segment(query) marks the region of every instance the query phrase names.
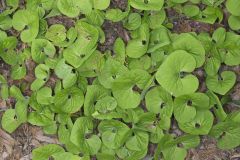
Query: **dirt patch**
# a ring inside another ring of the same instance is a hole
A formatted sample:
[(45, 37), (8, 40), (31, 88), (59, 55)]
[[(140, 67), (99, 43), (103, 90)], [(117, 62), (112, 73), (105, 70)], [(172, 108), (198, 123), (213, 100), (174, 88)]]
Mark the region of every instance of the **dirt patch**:
[[(13, 134), (9, 134), (0, 129), (0, 159), (7, 160), (27, 160), (31, 159), (31, 153), (32, 149), (45, 144), (52, 143), (59, 144), (56, 136), (44, 135), (41, 128), (28, 124), (24, 124), (17, 129)], [(202, 137), (200, 146), (195, 149), (189, 149), (186, 160), (219, 160), (217, 159), (225, 160), (240, 160), (240, 148), (228, 151), (224, 151), (217, 148), (216, 141), (206, 136)], [(228, 28), (227, 21), (228, 14), (224, 12), (224, 19), (222, 23), (213, 25), (191, 20), (171, 9), (166, 11), (170, 21), (173, 23), (173, 27), (172, 31), (176, 33), (191, 32), (201, 33), (202, 32), (207, 32), (211, 34), (216, 28), (221, 27)], [(106, 20), (105, 21), (102, 27), (105, 34), (106, 41), (102, 44), (99, 44), (98, 49), (103, 52), (107, 50), (112, 51), (115, 40), (120, 37), (127, 43), (130, 38), (129, 33), (124, 28), (121, 22), (114, 23)], [(31, 60), (26, 61), (27, 73), (26, 77), (24, 79), (17, 81), (8, 81), (10, 85), (15, 85), (19, 86), (23, 83), (27, 85), (23, 95), (31, 96), (32, 92), (30, 90), (30, 84), (35, 80), (34, 69), (37, 65)], [(49, 26), (56, 24), (61, 24), (68, 28), (75, 26), (75, 19), (60, 15), (48, 18), (47, 22)], [(230, 95), (233, 100), (240, 100), (240, 66), (229, 68), (238, 74), (238, 83), (233, 89)], [(199, 91), (202, 92), (206, 91), (206, 86), (204, 82), (204, 72), (201, 68), (193, 72), (200, 81)], [(0, 101), (0, 118), (1, 118), (3, 111), (14, 106), (15, 100), (10, 98), (6, 101)], [(112, 0), (111, 3), (110, 8), (118, 8), (125, 11), (127, 7), (127, 0)], [(9, 79), (10, 71), (10, 66), (6, 64), (0, 59), (0, 73)], [(179, 129), (175, 120), (173, 120), (171, 126), (170, 133), (176, 136), (180, 136), (184, 133)], [(52, 88), (55, 84), (57, 79), (56, 75), (52, 75), (46, 85)], [(154, 156), (156, 144), (149, 144), (148, 157)], [(8, 35), (19, 36), (19, 32), (12, 29), (8, 31)], [(237, 108), (232, 105), (223, 106), (231, 112)], [(26, 3), (25, 0), (19, 0), (20, 8), (25, 8)], [(88, 79), (90, 84), (92, 83), (92, 79)], [(22, 46), (17, 47), (21, 48)]]
[(75, 23), (75, 20), (72, 19), (66, 16), (60, 15), (62, 16), (57, 16), (51, 17), (47, 19), (48, 26), (50, 26), (54, 24), (61, 24), (68, 28), (73, 27)]
[(202, 67), (197, 69), (194, 71), (193, 70), (193, 75), (195, 75), (198, 79), (200, 83), (199, 82), (199, 86), (198, 91), (201, 92), (206, 92), (207, 90), (206, 84), (205, 81), (205, 75), (204, 70)]
[(112, 21), (105, 21), (102, 27), (105, 34), (105, 42), (103, 44), (99, 44), (98, 49), (103, 52), (107, 50), (111, 50), (113, 49), (113, 45), (116, 39), (120, 37), (121, 38), (126, 42), (129, 40), (129, 36), (127, 31), (124, 28), (121, 22), (116, 23), (110, 22)]
[(50, 136), (44, 135), (41, 128), (27, 124), (20, 126), (13, 134), (9, 134), (0, 129), (0, 159), (3, 160), (30, 160), (31, 158), (31, 153), (33, 149), (45, 144), (59, 144), (59, 143), (56, 136)]
[(0, 74), (4, 76), (6, 79), (10, 74), (10, 69), (9, 71), (10, 65), (6, 64), (1, 58), (0, 60)]
[(173, 25), (172, 31), (176, 33), (197, 32), (196, 33), (206, 32), (210, 33), (210, 34), (214, 32), (215, 29), (220, 27), (224, 27), (224, 25), (219, 23), (211, 24), (201, 22), (193, 20), (190, 19), (185, 16), (184, 15), (177, 12), (173, 9), (169, 8), (171, 9), (167, 9), (166, 12), (169, 19), (169, 20)]
[[(111, 50), (113, 49), (113, 45), (116, 39), (120, 37), (121, 38), (123, 39), (126, 44), (128, 42), (130, 38), (129, 37), (129, 33), (124, 28), (122, 22), (116, 22), (116, 23), (106, 20), (105, 19), (104, 25), (103, 23), (102, 28), (105, 34), (105, 41), (103, 44), (99, 44), (98, 47), (99, 50), (103, 52), (104, 52), (107, 50)], [(128, 2), (127, 0), (120, 0), (122, 1), (116, 0), (112, 0), (110, 6), (110, 8), (120, 8), (118, 9), (124, 10), (127, 8)]]
[(205, 136), (204, 135), (201, 139), (201, 141), (200, 146), (199, 146), (195, 149), (191, 149), (188, 151), (188, 155), (186, 159), (187, 160), (239, 160), (240, 158), (238, 149), (234, 150), (227, 151), (225, 150), (218, 149), (216, 144), (216, 140), (213, 139), (209, 137)]
[(122, 10), (125, 10), (126, 9), (128, 4), (128, 0), (111, 0), (111, 2), (110, 7), (113, 8), (118, 8)]

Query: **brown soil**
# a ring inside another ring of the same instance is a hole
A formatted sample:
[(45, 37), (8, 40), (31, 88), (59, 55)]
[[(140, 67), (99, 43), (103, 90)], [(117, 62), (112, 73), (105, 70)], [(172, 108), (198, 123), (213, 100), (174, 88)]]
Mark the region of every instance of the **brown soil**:
[(75, 20), (72, 19), (66, 16), (60, 15), (62, 16), (57, 16), (51, 17), (47, 19), (48, 25), (49, 26), (53, 25), (54, 24), (61, 24), (68, 28), (73, 27), (75, 23)]
[(206, 136), (203, 136), (201, 139), (201, 144), (195, 149), (190, 149), (187, 156), (186, 160), (240, 160), (240, 149), (239, 147), (235, 149), (231, 150), (221, 150), (216, 147), (216, 140)]
[(122, 38), (126, 43), (129, 39), (129, 37), (128, 33), (123, 27), (122, 23), (114, 23), (109, 21), (105, 21), (102, 27), (105, 34), (106, 39), (104, 43), (103, 44), (99, 44), (98, 49), (103, 52), (107, 50), (111, 50), (113, 49), (113, 45), (114, 43), (117, 38)]
[[(32, 149), (44, 144), (51, 143), (59, 143), (55, 136), (44, 135), (41, 128), (27, 124), (24, 124), (17, 129), (13, 134), (8, 134), (0, 128), (0, 160), (31, 160), (31, 153)], [(204, 136), (201, 141), (201, 145), (195, 149), (189, 150), (186, 160), (240, 160), (240, 147), (229, 151), (222, 151), (216, 147), (216, 141), (208, 137)], [(167, 10), (168, 17), (175, 17), (170, 20), (174, 23), (173, 31), (177, 33), (188, 32), (207, 32), (212, 33), (217, 27), (226, 26), (226, 17), (224, 20), (223, 24), (219, 24), (211, 25), (190, 20), (178, 14), (172, 10)], [(130, 40), (129, 34), (123, 27), (122, 23), (114, 23), (109, 21), (105, 21), (102, 27), (106, 37), (106, 41), (102, 44), (99, 44), (99, 50), (103, 52), (107, 50), (112, 51), (112, 47), (117, 37), (121, 37), (126, 43)], [(32, 60), (27, 61), (26, 64), (28, 71), (28, 75), (22, 80), (18, 81), (9, 81), (10, 69), (10, 66), (6, 64), (0, 59), (0, 74), (4, 75), (8, 80), (9, 84), (18, 86), (23, 83), (29, 84), (24, 94), (29, 96), (31, 93), (29, 86), (34, 79), (34, 69), (36, 65)], [(74, 26), (74, 20), (64, 16), (56, 16), (47, 19), (48, 25), (57, 24), (62, 24), (69, 28)], [(238, 74), (238, 83), (230, 94), (233, 100), (240, 101), (240, 69), (239, 66), (235, 68), (231, 68)], [(11, 98), (6, 101), (7, 102), (0, 100), (0, 120), (2, 115), (3, 111), (14, 106), (15, 101)], [(111, 8), (119, 8), (122, 10), (126, 9), (127, 0), (119, 1), (121, 0), (111, 0)], [(178, 128), (176, 123), (174, 121), (171, 132), (177, 136), (181, 135), (182, 133)], [(153, 156), (157, 145), (151, 144), (149, 146), (148, 155)], [(52, 76), (48, 83), (50, 87), (54, 86), (57, 77)], [(205, 79), (201, 70), (198, 70), (194, 73), (201, 79)], [(207, 89), (203, 82), (199, 89), (200, 91), (204, 91)], [(25, 0), (20, 0), (20, 8), (24, 8), (25, 4)], [(228, 104), (226, 107), (231, 108), (228, 110), (233, 110), (237, 107)], [(14, 35), (18, 35), (14, 30), (9, 34)]]

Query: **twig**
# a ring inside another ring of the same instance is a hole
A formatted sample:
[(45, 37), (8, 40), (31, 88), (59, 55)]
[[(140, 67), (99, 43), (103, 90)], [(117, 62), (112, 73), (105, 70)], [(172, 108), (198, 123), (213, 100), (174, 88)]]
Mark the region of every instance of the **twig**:
[(1, 3), (3, 10), (6, 8), (5, 0), (1, 0)]

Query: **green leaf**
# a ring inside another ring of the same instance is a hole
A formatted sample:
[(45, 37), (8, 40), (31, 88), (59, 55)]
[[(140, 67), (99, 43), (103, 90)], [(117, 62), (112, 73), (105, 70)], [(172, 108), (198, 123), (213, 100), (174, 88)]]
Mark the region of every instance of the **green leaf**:
[(226, 3), (226, 7), (229, 12), (233, 15), (236, 16), (240, 16), (240, 10), (239, 12), (240, 2), (237, 0), (227, 0)]
[(98, 77), (99, 82), (106, 88), (112, 88), (113, 83), (115, 79), (125, 72), (127, 71), (127, 69), (124, 65), (117, 61), (110, 58), (109, 58), (106, 62)]
[(93, 0), (93, 5), (95, 9), (103, 10), (107, 9), (110, 4), (110, 0)]
[(132, 7), (140, 10), (161, 10), (162, 6), (163, 8), (164, 0), (143, 0), (145, 1), (139, 0), (130, 0), (129, 2)]
[(60, 24), (53, 24), (55, 25), (51, 25), (48, 29), (45, 35), (46, 38), (51, 41), (55, 43), (56, 44), (63, 42), (66, 38), (67, 37), (66, 32), (66, 30), (64, 26)]
[(199, 136), (186, 134), (186, 135), (181, 136), (176, 138), (174, 143), (178, 145), (178, 144), (182, 144), (182, 146), (186, 149), (194, 148), (198, 146), (200, 143), (200, 138)]
[(154, 156), (154, 159), (158, 159), (159, 158), (159, 154), (162, 152), (164, 159), (168, 160), (172, 160), (176, 159), (176, 158), (180, 160), (184, 160), (187, 154), (186, 149), (178, 147), (172, 136), (168, 135), (165, 135), (160, 141), (157, 148), (157, 151)]
[(143, 70), (136, 69), (134, 70), (133, 70), (126, 72), (114, 80), (112, 89), (113, 91), (113, 95), (117, 101), (119, 106), (120, 107), (124, 109), (135, 108), (139, 105), (141, 100), (141, 94), (134, 90), (134, 86), (136, 85), (139, 89), (143, 89), (147, 84), (149, 81), (151, 77), (150, 76), (147, 72)]
[(56, 111), (58, 113), (74, 113), (78, 111), (79, 111), (82, 106), (84, 102), (84, 97), (83, 93), (79, 88), (75, 87), (71, 87), (71, 88), (64, 89), (57, 93), (56, 94), (53, 101), (55, 105), (54, 107), (54, 111)]
[(181, 95), (194, 93), (197, 89), (199, 84), (198, 79), (194, 76), (188, 73), (193, 71), (194, 70), (196, 66), (196, 62), (194, 58), (188, 53), (182, 50), (178, 50), (170, 54), (157, 71), (156, 76), (157, 81), (159, 82), (162, 87), (175, 96), (179, 96)]
[(47, 57), (53, 58), (55, 54), (56, 50), (53, 44), (47, 40), (45, 39), (37, 39), (32, 42), (31, 51), (33, 60), (38, 63), (42, 63)]
[(53, 124), (54, 114), (48, 109), (50, 108), (46, 108), (42, 109), (39, 113), (38, 111), (29, 113), (28, 118), (28, 122), (33, 125), (40, 126), (49, 126)]
[(18, 62), (18, 56), (16, 55), (16, 51), (14, 49), (16, 48), (18, 41), (16, 37), (9, 36), (11, 37), (5, 37), (7, 38), (3, 39), (0, 45), (0, 56), (4, 61), (6, 63), (12, 65), (16, 65)]
[(38, 148), (33, 150), (32, 155), (33, 156), (32, 159), (35, 160), (46, 160), (48, 159), (55, 154), (60, 154), (64, 152), (64, 149), (58, 145), (54, 144), (47, 144), (49, 145), (42, 146)]
[(240, 57), (239, 50), (237, 49), (233, 49), (235, 50), (228, 50), (226, 55), (224, 63), (230, 66), (239, 65), (240, 64), (239, 59), (240, 61)]
[(146, 104), (146, 108), (147, 108), (149, 112), (158, 113), (162, 114), (163, 113), (164, 113), (170, 117), (172, 117), (171, 116), (173, 109), (173, 103), (171, 95), (161, 87), (159, 86), (157, 87), (155, 87), (149, 91), (147, 93), (145, 97)]
[(171, 2), (176, 3), (184, 3), (188, 1), (189, 0), (171, 0)]
[(9, 109), (5, 111), (2, 117), (2, 123), (1, 121), (2, 127), (3, 129), (10, 133), (14, 132), (21, 124), (26, 122), (27, 120), (27, 109), (28, 105), (26, 101), (18, 101), (15, 106), (15, 109)]
[(165, 10), (163, 8), (159, 11), (150, 12), (152, 13), (146, 18), (149, 18), (148, 23), (149, 23), (149, 27), (152, 29), (156, 29), (160, 27), (162, 27), (162, 23), (165, 21), (166, 15)]
[(214, 137), (218, 140), (217, 145), (220, 149), (226, 149), (224, 150), (232, 149), (238, 146), (239, 146), (240, 142), (239, 134), (240, 128), (238, 123), (234, 123), (233, 121), (227, 121), (225, 122), (221, 122), (214, 126), (209, 134)]
[(215, 116), (217, 117), (218, 121), (224, 121), (226, 119), (227, 115), (224, 110), (222, 104), (217, 95), (216, 95), (211, 91), (209, 90), (207, 93), (208, 97), (209, 95), (210, 101), (210, 106), (213, 106)]
[(98, 101), (97, 102), (95, 106), (96, 110), (104, 113), (105, 112), (113, 110), (117, 107), (117, 103), (115, 99), (114, 98), (110, 96), (107, 96), (103, 98)]
[(15, 104), (15, 108), (17, 119), (17, 120), (19, 123), (23, 123), (27, 122), (28, 106), (28, 105), (27, 101), (19, 101)]
[(0, 82), (1, 86), (0, 91), (0, 96), (4, 101), (8, 99), (9, 95), (9, 88), (7, 84), (3, 83)]
[(57, 63), (55, 68), (54, 71), (57, 76), (62, 79), (63, 79), (68, 76), (71, 72), (72, 74), (73, 69), (74, 68), (67, 64), (66, 63), (64, 59), (60, 59)]
[(113, 50), (115, 54), (115, 59), (121, 63), (122, 64), (124, 64), (125, 60), (125, 56), (126, 50), (124, 41), (120, 38), (117, 38), (114, 43)]
[(149, 28), (147, 24), (145, 23), (146, 24), (142, 24), (138, 30), (139, 30), (139, 32), (138, 37), (129, 41), (126, 48), (126, 53), (129, 57), (134, 58), (138, 58), (142, 56), (147, 52), (149, 41)]
[(64, 59), (62, 59), (58, 60), (55, 64), (56, 66), (54, 68), (55, 74), (56, 74), (58, 78), (62, 79), (62, 84), (63, 88), (67, 89), (68, 88), (72, 87), (77, 81), (77, 78), (78, 74), (76, 70), (76, 69), (69, 65), (68, 65)]
[(179, 35), (178, 35), (174, 40), (172, 44), (173, 49), (176, 50), (184, 50), (190, 54), (195, 58), (196, 62), (196, 66), (197, 68), (203, 65), (203, 64), (205, 60), (205, 52), (204, 48), (199, 40), (194, 37), (194, 36), (189, 33), (183, 33)]
[(62, 121), (60, 122), (61, 124), (58, 129), (58, 135), (59, 141), (65, 145), (67, 150), (72, 153), (77, 154), (79, 154), (79, 150), (77, 146), (73, 144), (70, 140), (71, 131), (73, 126), (73, 124), (71, 120), (65, 120), (67, 121), (66, 123), (68, 124), (66, 124), (63, 122)]
[(105, 59), (103, 54), (101, 54), (101, 52), (97, 51), (97, 50), (93, 52), (90, 56), (82, 65), (82, 66), (77, 69), (77, 70), (81, 76), (86, 77), (96, 77), (99, 73), (100, 71), (103, 67), (105, 63)]
[(72, 27), (67, 31), (64, 26), (59, 24), (57, 24), (50, 26), (50, 27), (47, 31), (45, 35), (45, 36), (48, 40), (52, 41), (54, 45), (62, 47), (67, 47), (71, 45), (75, 40), (77, 37), (77, 31), (76, 29)]
[(212, 57), (208, 57), (210, 58), (207, 58), (205, 62), (204, 69), (209, 76), (213, 76), (216, 75), (220, 67), (221, 63), (221, 62), (218, 58)]
[(177, 159), (180, 160), (184, 160), (187, 155), (187, 151), (186, 150), (175, 146), (176, 147), (174, 147), (167, 149), (166, 148), (163, 152), (163, 155), (166, 160), (173, 160)]
[[(187, 154), (186, 149), (193, 148), (197, 146), (200, 142), (200, 138), (198, 136), (190, 135), (185, 135), (178, 137), (177, 136), (174, 140), (172, 136), (166, 135), (160, 142), (158, 148), (158, 149), (162, 150), (163, 155), (166, 160), (173, 160), (177, 158), (177, 159), (184, 160)], [(182, 147), (178, 147), (178, 145), (182, 145)]]
[(31, 85), (31, 90), (33, 91), (37, 91), (38, 90), (42, 87), (43, 87), (46, 82), (45, 79), (35, 79)]
[(151, 59), (148, 55), (145, 55), (140, 58), (138, 59), (130, 59), (129, 62), (129, 69), (136, 69), (149, 70), (152, 64)]
[(39, 29), (39, 18), (36, 12), (35, 12), (28, 10), (18, 10), (13, 16), (12, 24), (14, 29), (18, 30), (16, 31), (21, 31), (21, 35), (20, 36), (22, 41), (25, 42), (30, 42), (34, 40), (37, 37)]
[(128, 6), (127, 10), (124, 12), (117, 8), (118, 9), (109, 9), (107, 10), (105, 15), (106, 19), (114, 22), (118, 22), (122, 20), (126, 17), (127, 17), (130, 10), (130, 6)]
[(15, 80), (19, 80), (25, 77), (27, 70), (26, 71), (26, 66), (23, 64), (18, 64), (20, 65), (16, 65), (12, 67), (11, 74), (11, 78)]
[(39, 89), (46, 83), (49, 78), (50, 73), (49, 68), (47, 65), (43, 64), (39, 64), (35, 69), (35, 74), (36, 78), (31, 85), (31, 90), (35, 91)]
[(9, 30), (12, 26), (12, 19), (8, 16), (0, 16), (0, 28), (3, 30)]
[(199, 20), (201, 22), (207, 23), (214, 24), (217, 20), (222, 21), (223, 17), (223, 13), (221, 9), (217, 7), (209, 6), (207, 6), (202, 12), (201, 18), (196, 19)]
[(141, 18), (140, 14), (136, 13), (130, 13), (127, 20), (124, 24), (124, 27), (128, 29), (129, 30), (134, 30), (138, 28), (139, 26), (140, 28), (141, 22)]
[(231, 29), (234, 30), (240, 30), (240, 17), (239, 16), (235, 16), (231, 15), (228, 19), (228, 23)]
[(69, 152), (64, 152), (66, 153), (62, 152), (64, 153), (57, 153), (52, 156), (54, 159), (55, 160), (82, 160), (79, 156), (75, 155), (73, 155), (73, 154)]
[(207, 110), (205, 111), (198, 111), (196, 115), (192, 121), (184, 123), (178, 123), (180, 129), (187, 133), (194, 135), (207, 135), (209, 132), (213, 124), (213, 116), (211, 112)]
[(76, 24), (76, 28), (78, 32), (79, 35), (76, 41), (66, 49), (63, 52), (63, 56), (66, 61), (73, 66), (73, 67), (78, 68), (91, 56), (91, 54), (95, 51), (97, 42), (99, 37), (99, 32), (97, 28), (83, 21), (78, 21)]
[(48, 78), (50, 73), (49, 74), (50, 70), (49, 72), (49, 67), (47, 65), (43, 64), (39, 64), (35, 69), (35, 74), (36, 78), (41, 79), (43, 79)]
[(25, 99), (25, 98), (22, 93), (20, 89), (14, 85), (12, 87), (11, 85), (10, 92), (10, 96), (15, 98), (15, 99), (24, 101)]
[(17, 121), (16, 113), (14, 109), (9, 109), (5, 111), (2, 117), (2, 122), (1, 120), (2, 128), (5, 130), (10, 133), (14, 132), (20, 125), (21, 123)]
[(52, 103), (53, 101), (52, 93), (52, 89), (49, 87), (45, 87), (41, 88), (38, 92), (37, 90), (37, 94), (36, 99), (38, 103), (44, 105), (48, 105)]
[(150, 41), (149, 45), (148, 52), (152, 52), (157, 51), (157, 50), (162, 48), (170, 44), (171, 42), (169, 34), (169, 32), (166, 28), (162, 27), (158, 27), (160, 28), (155, 29), (151, 32)]
[(102, 99), (104, 97), (108, 96), (110, 94), (108, 90), (103, 87), (99, 85), (89, 85), (88, 87), (87, 85), (87, 90), (84, 103), (84, 114), (87, 116), (89, 116), (93, 114), (95, 109), (95, 105), (97, 101)]
[(102, 136), (102, 140), (103, 144), (107, 146), (107, 147), (112, 149), (116, 149), (122, 146), (127, 139), (128, 136), (130, 132), (130, 130), (127, 125), (119, 121), (115, 120), (103, 120), (105, 121), (100, 121), (102, 122), (98, 125), (98, 129), (100, 133)]
[(225, 71), (223, 72), (219, 75), (212, 76), (208, 76), (206, 80), (206, 84), (209, 90), (213, 91), (214, 92), (219, 94), (224, 95), (233, 87), (236, 81), (236, 76), (234, 72), (230, 71)]
[(134, 136), (130, 137), (126, 142), (126, 147), (130, 150), (136, 151), (140, 151), (144, 150), (148, 148), (148, 143), (149, 137), (147, 133), (146, 132), (136, 131), (134, 132)]
[[(87, 14), (86, 17), (87, 21), (91, 24), (98, 26), (102, 26), (102, 25), (104, 22), (104, 17), (105, 19), (104, 15), (105, 16), (103, 11), (97, 10), (92, 10), (91, 13)], [(104, 38), (103, 37), (104, 41), (103, 39), (104, 42), (105, 40), (105, 35), (102, 35)], [(102, 30), (102, 28), (99, 28), (97, 29)], [(102, 44), (102, 40), (101, 42)]]
[(197, 114), (198, 111), (201, 110), (206, 110), (210, 109), (211, 106), (209, 104), (209, 97), (203, 93), (193, 93), (193, 94), (178, 96), (174, 101), (174, 116), (179, 123), (184, 123), (189, 122), (193, 120)]
[(60, 11), (60, 12), (69, 17), (74, 18), (72, 17), (77, 17), (80, 13), (81, 5), (85, 4), (82, 2), (84, 1), (74, 0), (60, 0), (57, 2), (57, 6)]
[(101, 146), (101, 142), (102, 143), (100, 139), (97, 135), (92, 134), (93, 126), (92, 120), (90, 118), (86, 117), (81, 117), (76, 120), (72, 129), (72, 130), (70, 138), (72, 142), (73, 143), (84, 153), (92, 155), (95, 155), (99, 150)]
[(185, 5), (183, 9), (183, 12), (186, 16), (191, 17), (197, 16), (200, 12), (200, 10), (198, 6), (194, 5)]
[(219, 28), (216, 30), (214, 32), (212, 36), (212, 38), (217, 44), (218, 45), (222, 45), (224, 43), (226, 36), (226, 32), (225, 28), (219, 27), (221, 28)]

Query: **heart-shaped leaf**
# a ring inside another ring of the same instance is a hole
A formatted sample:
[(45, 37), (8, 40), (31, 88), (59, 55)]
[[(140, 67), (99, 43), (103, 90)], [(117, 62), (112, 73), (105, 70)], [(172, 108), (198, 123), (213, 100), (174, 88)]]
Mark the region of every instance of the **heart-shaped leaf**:
[(101, 142), (102, 143), (100, 139), (97, 135), (92, 134), (93, 127), (93, 123), (91, 119), (87, 117), (79, 117), (75, 122), (72, 129), (70, 138), (71, 142), (75, 144), (79, 149), (82, 153), (93, 155), (97, 153), (101, 146)]
[(144, 23), (146, 24), (142, 24), (138, 30), (139, 30), (137, 38), (133, 39), (129, 41), (127, 46), (126, 49), (126, 53), (129, 57), (134, 58), (138, 58), (142, 56), (147, 52), (149, 41), (149, 29), (148, 24)]
[(194, 70), (196, 66), (196, 62), (194, 58), (190, 54), (185, 51), (181, 50), (179, 50), (170, 54), (157, 71), (156, 76), (157, 81), (159, 82), (162, 87), (175, 96), (178, 96), (186, 94), (194, 93), (197, 89), (199, 84), (198, 79), (194, 76), (188, 73), (193, 71)]
[(192, 121), (184, 123), (177, 123), (179, 124), (179, 128), (185, 132), (194, 135), (204, 135), (208, 134), (213, 124), (213, 116), (211, 112), (207, 110), (205, 111), (198, 111), (196, 115)]
[(105, 64), (98, 77), (99, 82), (106, 88), (112, 88), (112, 85), (115, 79), (122, 74), (127, 71), (127, 68), (119, 62), (112, 59), (108, 59)]
[(164, 1), (162, 0), (143, 0), (145, 1), (141, 0), (130, 0), (130, 2), (129, 2), (132, 7), (140, 10), (161, 10), (161, 9), (163, 6)]
[(225, 71), (220, 74), (222, 75), (208, 76), (206, 80), (206, 84), (209, 90), (210, 90), (216, 93), (223, 95), (227, 93), (234, 85), (236, 81), (236, 76), (234, 72), (229, 71)]
[(110, 148), (115, 149), (116, 149), (122, 146), (126, 140), (128, 135), (129, 135), (130, 131), (130, 130), (128, 127), (128, 126), (121, 122), (114, 120), (106, 120), (104, 121), (103, 121), (99, 124), (98, 129), (102, 136), (102, 138), (103, 144), (104, 144)]
[(239, 16), (235, 16), (231, 15), (228, 20), (228, 23), (231, 29), (234, 30), (240, 30), (240, 23), (239, 20), (240, 22), (240, 17)]
[(232, 14), (236, 16), (240, 16), (240, 10), (239, 12), (240, 2), (237, 0), (227, 0), (226, 3), (226, 7), (228, 11)]
[(119, 107), (126, 109), (129, 108), (135, 108), (139, 105), (141, 100), (141, 94), (134, 90), (134, 87), (135, 85), (141, 89), (143, 89), (149, 81), (151, 77), (150, 76), (146, 71), (137, 69), (135, 70), (128, 71), (123, 74), (114, 80), (112, 89), (113, 91), (113, 95), (116, 99), (118, 103)]
[(177, 121), (181, 123), (184, 123), (189, 122), (193, 120), (197, 114), (198, 110), (207, 110), (211, 107), (209, 104), (209, 97), (203, 93), (193, 93), (193, 94), (178, 96), (174, 101), (174, 115)]
[(13, 24), (12, 24), (15, 30), (22, 31), (20, 36), (22, 41), (25, 42), (30, 42), (34, 40), (37, 37), (39, 29), (39, 18), (36, 12), (35, 12), (28, 10), (18, 10), (13, 16)]
[(33, 155), (32, 159), (35, 160), (43, 160), (48, 159), (55, 154), (59, 154), (64, 152), (64, 149), (58, 145), (54, 144), (47, 144), (49, 145), (42, 146), (38, 148), (33, 150)]
[(171, 117), (173, 109), (173, 103), (171, 95), (162, 88), (163, 87), (157, 86), (159, 87), (156, 87), (147, 92), (146, 97), (145, 95), (146, 107), (148, 110), (149, 111), (158, 114), (158, 113), (167, 115), (167, 116)]
[(196, 63), (196, 67), (199, 67), (203, 65), (205, 58), (205, 52), (204, 48), (199, 40), (194, 37), (194, 36), (189, 33), (181, 33), (183, 34), (178, 35), (174, 40), (172, 44), (174, 50), (184, 50), (190, 54), (195, 58)]
[(108, 96), (110, 94), (109, 91), (100, 85), (91, 85), (87, 87), (87, 90), (84, 103), (84, 114), (88, 116), (89, 116), (94, 113), (95, 108), (95, 104), (96, 104), (98, 100), (102, 99), (104, 97)]
[(54, 111), (58, 113), (74, 113), (78, 111), (79, 111), (82, 106), (84, 102), (84, 97), (83, 93), (79, 88), (75, 87), (71, 87), (71, 88), (64, 89), (57, 93), (55, 96), (53, 101), (55, 106), (54, 107)]
[(60, 0), (57, 2), (57, 6), (60, 11), (60, 12), (69, 17), (77, 17), (80, 13), (81, 4), (82, 5), (85, 3), (80, 3), (84, 1), (74, 0)]
[(45, 39), (37, 39), (32, 42), (31, 51), (33, 60), (38, 63), (42, 63), (47, 57), (53, 58), (55, 54), (56, 50), (53, 44), (47, 40)]
[(76, 68), (80, 67), (91, 55), (94, 51), (95, 51), (97, 42), (99, 37), (99, 31), (93, 26), (87, 23), (82, 21), (78, 21), (76, 24), (76, 28), (78, 32), (79, 35), (75, 42), (63, 51), (63, 55), (65, 60), (70, 64)]

